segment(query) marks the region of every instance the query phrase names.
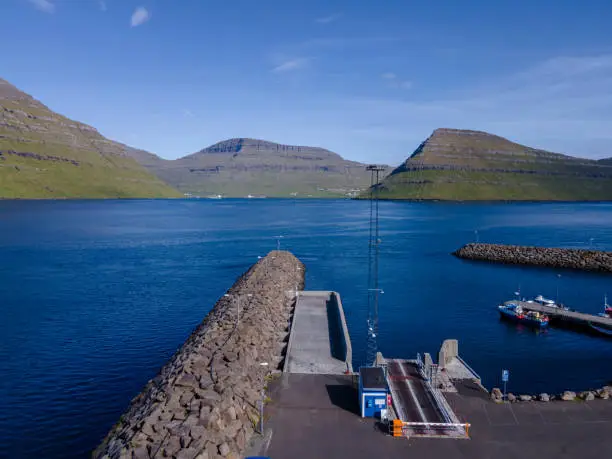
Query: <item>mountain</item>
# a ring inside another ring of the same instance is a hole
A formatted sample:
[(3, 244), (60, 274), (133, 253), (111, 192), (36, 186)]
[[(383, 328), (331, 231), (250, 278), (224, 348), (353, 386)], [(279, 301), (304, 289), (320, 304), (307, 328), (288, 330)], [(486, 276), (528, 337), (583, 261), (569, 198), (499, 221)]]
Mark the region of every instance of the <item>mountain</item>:
[(153, 175), (131, 157), (138, 151), (119, 143), (107, 139), (92, 127), (69, 119), (52, 111), (40, 102), (0, 78), (0, 198), (97, 198), (174, 197), (181, 196), (178, 192)]
[(379, 184), (380, 198), (393, 199), (434, 200), (510, 200), (579, 201), (612, 200), (612, 159), (596, 161), (559, 154), (520, 145), (498, 136), (478, 131), (451, 129), (436, 129), (428, 139), (424, 141), (408, 159)]
[(137, 151), (131, 152), (131, 156), (160, 178), (185, 193), (202, 196), (221, 194), (225, 196), (242, 197), (249, 195), (256, 196), (260, 195), (281, 197), (298, 196), (344, 196), (364, 190), (370, 185), (370, 174), (366, 170), (364, 164), (345, 160), (339, 155), (323, 148), (283, 145), (267, 141), (247, 138), (234, 138), (217, 143), (198, 152), (176, 160), (164, 160), (158, 157), (152, 157)]

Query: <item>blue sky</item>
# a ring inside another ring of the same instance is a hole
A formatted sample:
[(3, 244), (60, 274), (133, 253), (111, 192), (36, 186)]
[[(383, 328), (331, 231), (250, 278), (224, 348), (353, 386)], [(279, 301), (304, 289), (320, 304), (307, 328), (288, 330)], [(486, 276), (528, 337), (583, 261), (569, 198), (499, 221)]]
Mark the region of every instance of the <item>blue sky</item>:
[(0, 67), (1, 76), (68, 117), (91, 124), (108, 137), (174, 159), (229, 137), (254, 137), (284, 143), (327, 147), (352, 160), (400, 164), (437, 126), (486, 130), (532, 146), (593, 158), (612, 156), (612, 4), (609, 0), (445, 1), (380, 0), (376, 1), (155, 0), (0, 0), (0, 23), (4, 43)]

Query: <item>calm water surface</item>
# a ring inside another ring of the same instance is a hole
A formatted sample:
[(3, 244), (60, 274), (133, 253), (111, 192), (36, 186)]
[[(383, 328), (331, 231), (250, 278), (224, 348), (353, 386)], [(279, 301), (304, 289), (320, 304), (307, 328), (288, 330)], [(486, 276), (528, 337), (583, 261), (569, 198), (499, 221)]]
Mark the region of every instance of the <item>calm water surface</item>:
[[(306, 262), (308, 289), (335, 289), (342, 294), (357, 363), (365, 356), (365, 341), (368, 219), (369, 203), (349, 201), (205, 200), (201, 201), (128, 201), (0, 202), (0, 458), (42, 457), (47, 458), (86, 457), (125, 409), (131, 399), (177, 349), (224, 291), (259, 257), (275, 247), (274, 235), (283, 235), (282, 244)], [(511, 369), (510, 390), (520, 393), (598, 387), (612, 379), (612, 341), (555, 329), (538, 333), (499, 321), (495, 306), (499, 301), (510, 298), (520, 283), (523, 294), (557, 296), (566, 304), (590, 312), (599, 312), (605, 291), (612, 295), (612, 276), (465, 262), (448, 254), (477, 235), (481, 241), (573, 247), (593, 246), (612, 251), (612, 204), (528, 204), (504, 205), (428, 204), (382, 202), (381, 282), (380, 347), (385, 356), (413, 357), (417, 352), (437, 352), (443, 338), (459, 338), (461, 352), (489, 386), (498, 385), (502, 368)]]

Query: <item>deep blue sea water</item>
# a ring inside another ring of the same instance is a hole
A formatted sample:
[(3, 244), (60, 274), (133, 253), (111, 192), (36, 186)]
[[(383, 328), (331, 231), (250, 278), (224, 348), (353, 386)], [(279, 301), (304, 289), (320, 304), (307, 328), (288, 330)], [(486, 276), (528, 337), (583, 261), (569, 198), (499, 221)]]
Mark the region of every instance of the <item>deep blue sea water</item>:
[[(274, 236), (283, 235), (282, 247), (293, 251), (307, 266), (307, 289), (331, 289), (341, 292), (358, 364), (365, 354), (367, 255), (369, 203), (349, 201), (237, 200), (0, 202), (0, 457), (85, 458), (122, 414), (129, 402), (175, 351), (239, 274), (277, 245)], [(461, 355), (481, 374), (487, 387), (498, 385), (502, 368), (511, 369), (510, 390), (518, 393), (593, 388), (612, 380), (612, 341), (553, 328), (541, 334), (499, 321), (495, 307), (499, 301), (511, 298), (519, 283), (524, 295), (555, 297), (558, 286), (560, 301), (588, 312), (599, 312), (606, 290), (612, 297), (612, 276), (468, 262), (456, 259), (448, 253), (477, 237), (482, 241), (550, 246), (612, 248), (612, 204), (440, 204), (382, 202), (381, 207), (381, 266), (380, 349), (387, 356), (412, 357), (418, 352), (437, 353), (443, 338), (459, 338)]]

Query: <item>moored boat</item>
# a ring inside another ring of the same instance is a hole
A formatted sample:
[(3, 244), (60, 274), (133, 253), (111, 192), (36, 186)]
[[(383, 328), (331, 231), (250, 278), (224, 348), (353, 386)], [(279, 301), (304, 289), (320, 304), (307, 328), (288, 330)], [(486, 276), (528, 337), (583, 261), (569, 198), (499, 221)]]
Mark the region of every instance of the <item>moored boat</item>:
[(498, 305), (498, 307), (501, 317), (529, 326), (539, 328), (544, 328), (548, 326), (549, 322), (549, 318), (547, 315), (538, 313), (539, 312), (525, 310), (521, 305), (512, 302)]
[(543, 306), (547, 306), (553, 308), (558, 308), (566, 310), (570, 310), (570, 308), (562, 304), (550, 299), (546, 298), (541, 295), (538, 295), (532, 300), (527, 301), (527, 303), (536, 303)]
[(612, 328), (608, 328), (604, 326), (600, 325), (592, 324), (594, 323), (590, 322), (588, 324), (591, 330), (592, 330), (598, 334), (612, 338)]

